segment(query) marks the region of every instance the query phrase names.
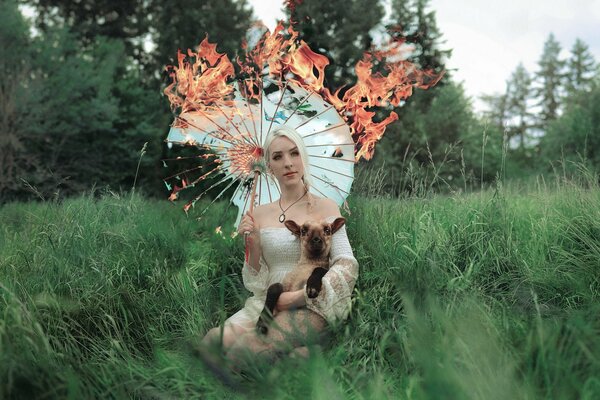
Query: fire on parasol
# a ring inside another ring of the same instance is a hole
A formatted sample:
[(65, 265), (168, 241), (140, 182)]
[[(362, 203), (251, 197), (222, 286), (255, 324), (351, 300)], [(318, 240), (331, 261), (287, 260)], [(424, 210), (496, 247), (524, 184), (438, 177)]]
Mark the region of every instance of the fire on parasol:
[[(442, 75), (418, 70), (411, 62), (398, 58), (402, 51), (401, 43), (392, 41), (386, 50), (366, 53), (356, 66), (357, 82), (342, 94), (340, 88), (332, 94), (324, 85), (324, 71), (329, 62), (326, 56), (314, 53), (291, 26), (285, 30), (281, 22), (273, 32), (266, 32), (253, 49), (247, 51), (245, 57), (237, 60), (237, 69), (227, 56), (216, 51), (216, 45), (204, 40), (195, 51), (188, 50), (187, 54), (178, 53), (178, 65), (166, 67), (172, 83), (164, 90), (176, 115), (166, 141), (170, 144), (191, 145), (203, 150), (199, 157), (211, 161), (165, 179), (165, 183), (171, 191), (170, 200), (177, 200), (180, 191), (194, 187), (200, 182), (211, 179), (215, 181), (184, 206), (186, 212), (210, 190), (217, 189), (218, 193), (202, 214), (229, 190), (235, 188), (231, 202), (239, 208), (235, 227), (248, 208), (278, 200), (280, 191), (277, 182), (266, 174), (263, 147), (267, 135), (279, 126), (291, 126), (302, 136), (309, 154), (309, 168), (312, 180), (311, 193), (332, 199), (344, 206), (354, 177), (354, 164), (359, 160), (372, 158), (375, 145), (384, 133), (387, 125), (399, 118), (393, 111), (382, 121), (374, 122), (375, 112), (366, 110), (375, 107), (396, 106), (412, 94), (413, 87), (427, 88), (438, 82)], [(395, 58), (399, 60), (384, 62), (385, 74), (372, 72), (374, 61), (383, 62)]]

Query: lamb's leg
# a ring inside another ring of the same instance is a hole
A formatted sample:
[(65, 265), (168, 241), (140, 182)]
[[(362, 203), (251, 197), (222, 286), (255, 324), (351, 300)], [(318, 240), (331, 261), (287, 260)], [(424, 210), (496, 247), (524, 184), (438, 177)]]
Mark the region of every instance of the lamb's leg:
[(327, 269), (320, 267), (314, 269), (307, 281), (306, 288), (307, 294), (309, 298), (314, 298), (318, 296), (321, 290), (322, 286), (322, 280), (323, 276), (327, 273)]
[(283, 287), (281, 283), (275, 283), (268, 287), (265, 305), (260, 315), (256, 327), (259, 334), (266, 335), (268, 332), (268, 322), (272, 320), (273, 314), (274, 309), (280, 296), (283, 291)]

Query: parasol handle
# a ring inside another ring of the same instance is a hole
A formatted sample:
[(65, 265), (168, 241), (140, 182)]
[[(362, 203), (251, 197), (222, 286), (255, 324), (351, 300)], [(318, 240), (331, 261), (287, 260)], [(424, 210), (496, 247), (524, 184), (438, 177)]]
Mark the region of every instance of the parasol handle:
[[(254, 172), (254, 177), (253, 181), (251, 194), (250, 199), (250, 206), (249, 210), (251, 214), (252, 213), (254, 209), (255, 196), (256, 192), (256, 187), (259, 175), (260, 175), (260, 171), (256, 170)], [(244, 232), (245, 252), (245, 260), (247, 264), (248, 262), (249, 255), (248, 246), (248, 238), (249, 232)]]
[(260, 171), (256, 170), (254, 172), (254, 177), (253, 182), (251, 195), (250, 202), (250, 206), (249, 210), (251, 214), (252, 213), (254, 209), (255, 195), (258, 178), (260, 174)]

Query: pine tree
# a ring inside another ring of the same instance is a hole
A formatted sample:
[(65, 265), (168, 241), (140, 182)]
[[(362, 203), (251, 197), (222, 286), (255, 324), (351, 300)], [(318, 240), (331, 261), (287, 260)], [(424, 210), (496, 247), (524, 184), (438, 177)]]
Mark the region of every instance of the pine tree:
[(528, 131), (532, 126), (532, 115), (530, 111), (530, 105), (532, 78), (521, 62), (512, 74), (507, 86), (507, 109), (510, 121), (509, 121), (507, 129), (509, 137), (518, 137), (521, 150), (525, 148)]
[(487, 107), (485, 111), (483, 111), (482, 115), (485, 120), (500, 131), (504, 131), (505, 127), (507, 124), (509, 116), (508, 93), (510, 90), (510, 82), (507, 82), (505, 92), (501, 94), (482, 95), (480, 99)]
[(555, 38), (553, 34), (550, 34), (544, 45), (543, 53), (538, 63), (539, 69), (536, 74), (536, 79), (539, 85), (535, 91), (535, 97), (538, 99), (541, 109), (539, 118), (541, 127), (546, 127), (549, 122), (556, 119), (560, 108), (561, 90), (564, 78), (564, 71), (565, 61), (560, 59), (561, 45)]
[(29, 27), (19, 11), (16, 0), (9, 0), (0, 2), (0, 202), (10, 199), (21, 184), (19, 180), (22, 170), (33, 169), (38, 160), (32, 154), (27, 151), (26, 143), (28, 139), (21, 127), (27, 123), (21, 111), (27, 101), (28, 93), (25, 89), (28, 85), (28, 80), (30, 65), (30, 40), (28, 36)]
[(79, 39), (83, 46), (93, 46), (97, 37), (101, 36), (121, 40), (125, 43), (126, 54), (142, 63), (148, 62), (144, 49), (144, 41), (147, 37), (152, 23), (152, 18), (150, 12), (154, 0), (80, 0), (76, 1), (68, 0), (29, 0), (24, 2), (34, 6), (38, 14), (36, 21), (37, 28), (44, 31), (51, 27), (68, 27)]
[(226, 53), (232, 58), (240, 51), (242, 40), (245, 36), (252, 23), (252, 11), (248, 6), (246, 0), (224, 0), (220, 1), (190, 0), (160, 1), (156, 0), (152, 8), (152, 12), (154, 24), (153, 35), (156, 45), (152, 55), (154, 60), (153, 68), (162, 69), (166, 64), (175, 62), (178, 48), (184, 51), (189, 48), (194, 49), (208, 34), (209, 42), (218, 44), (217, 51)]
[(587, 44), (578, 38), (575, 42), (571, 50), (571, 55), (567, 62), (567, 67), (565, 87), (568, 96), (571, 97), (579, 92), (591, 90), (594, 76), (597, 66), (593, 56), (590, 52)]
[(300, 33), (300, 38), (307, 42), (313, 50), (325, 55), (330, 59), (330, 64), (325, 71), (326, 76), (325, 83), (329, 88), (336, 88), (354, 83), (356, 79), (354, 69), (355, 65), (363, 56), (364, 51), (369, 50), (373, 42), (371, 31), (381, 22), (384, 12), (380, 1), (362, 0), (303, 0), (292, 7), (288, 7), (287, 12), (290, 18), (295, 24), (294, 28)]
[[(397, 177), (401, 177), (405, 172), (406, 160), (410, 160), (425, 176), (432, 163), (439, 165), (450, 157), (456, 159), (457, 154), (448, 155), (448, 149), (459, 141), (470, 122), (471, 106), (462, 88), (451, 81), (450, 77), (447, 73), (436, 86), (425, 91), (418, 90), (400, 107), (395, 110), (399, 116), (399, 121), (389, 126), (375, 154), (375, 162), (380, 163), (385, 162)], [(389, 27), (398, 37), (406, 39), (407, 43), (414, 45), (415, 49), (408, 59), (416, 64), (419, 68), (442, 72), (445, 68), (445, 61), (452, 51), (443, 48), (442, 34), (437, 26), (435, 12), (429, 10), (429, 0), (393, 0)]]
[(392, 0), (392, 24), (399, 29), (396, 34), (406, 39), (408, 43), (415, 45), (415, 51), (410, 59), (423, 69), (430, 69), (441, 73), (445, 68), (445, 63), (451, 54), (451, 50), (447, 49), (443, 49), (444, 42), (442, 39), (443, 36), (438, 27), (435, 12), (430, 9), (430, 0)]

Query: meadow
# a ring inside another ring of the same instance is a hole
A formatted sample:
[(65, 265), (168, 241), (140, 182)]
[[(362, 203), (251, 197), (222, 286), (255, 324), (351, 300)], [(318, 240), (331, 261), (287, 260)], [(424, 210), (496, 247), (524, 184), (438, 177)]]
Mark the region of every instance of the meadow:
[[(373, 399), (600, 399), (600, 190), (596, 176), (584, 181), (531, 182), (527, 187), (498, 185), (483, 192), (393, 199), (373, 195), (351, 196), (347, 230), (361, 269), (349, 321), (337, 327), (332, 344), (307, 360), (283, 360), (243, 378), (237, 391), (221, 384), (190, 353), (185, 345), (236, 311), (248, 295), (241, 282), (243, 247), (241, 238), (230, 238), (234, 209), (227, 212), (223, 203), (217, 203), (209, 214), (197, 221), (196, 207), (188, 216), (167, 201), (149, 200), (131, 193), (97, 192), (67, 200), (5, 204), (0, 209), (0, 398), (111, 398), (168, 399), (172, 398)], [(223, 224), (224, 235), (217, 234), (214, 227)]]

